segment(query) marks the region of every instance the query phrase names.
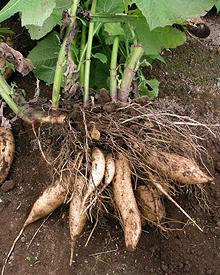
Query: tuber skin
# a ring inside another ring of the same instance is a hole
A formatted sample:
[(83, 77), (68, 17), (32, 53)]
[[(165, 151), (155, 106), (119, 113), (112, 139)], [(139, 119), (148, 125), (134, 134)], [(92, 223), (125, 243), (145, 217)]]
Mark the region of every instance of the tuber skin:
[(136, 201), (133, 190), (131, 178), (131, 173), (128, 159), (120, 153), (116, 156), (115, 165), (115, 175), (112, 183), (113, 189), (113, 194), (116, 207), (120, 215), (122, 222), (124, 231), (125, 239), (125, 244), (128, 251), (132, 251), (136, 249), (138, 243), (141, 235), (141, 217)]
[(73, 257), (73, 253), (77, 238), (79, 237), (86, 223), (87, 219), (87, 214), (84, 210), (82, 206), (83, 200), (83, 187), (84, 189), (86, 183), (85, 179), (81, 176), (78, 176), (74, 185), (74, 189), (72, 198), (70, 202), (69, 213), (69, 224), (70, 228), (71, 246), (71, 252), (70, 265), (72, 265)]
[(160, 222), (165, 215), (165, 210), (161, 201), (160, 196), (157, 190), (157, 189), (144, 185), (139, 185), (135, 191), (135, 193), (138, 205), (141, 213), (143, 217), (147, 222), (151, 222), (156, 223)]
[(102, 151), (98, 148), (94, 148), (92, 152), (92, 163), (91, 172), (87, 188), (83, 201), (83, 206), (86, 203), (89, 197), (96, 189), (101, 183), (105, 173), (105, 157)]
[(213, 180), (213, 178), (205, 174), (193, 160), (187, 158), (173, 153), (169, 153), (161, 151), (151, 151), (151, 155), (145, 157), (147, 157), (149, 164), (153, 168), (158, 170), (162, 174), (172, 180), (184, 185), (201, 184), (205, 184)]
[(35, 111), (31, 109), (26, 110), (26, 111), (19, 113), (19, 117), (27, 123), (30, 124), (38, 123), (45, 124), (64, 124), (66, 120), (67, 116), (67, 114), (65, 113), (57, 112), (53, 112), (49, 114), (44, 112), (39, 111)]
[(11, 130), (3, 127), (0, 127), (0, 184), (2, 184), (7, 177), (12, 164), (14, 158), (15, 148), (15, 143), (13, 135)]
[(29, 215), (24, 224), (24, 228), (30, 224), (44, 217), (53, 212), (53, 211), (64, 203), (67, 196), (68, 189), (67, 188), (71, 181), (70, 177), (66, 177), (63, 181), (57, 180), (52, 184), (47, 187), (42, 194), (35, 202), (33, 206)]
[(115, 162), (113, 158), (112, 154), (108, 154), (105, 158), (106, 165), (105, 172), (105, 178), (104, 182), (105, 186), (109, 185), (112, 181), (114, 177), (115, 173)]

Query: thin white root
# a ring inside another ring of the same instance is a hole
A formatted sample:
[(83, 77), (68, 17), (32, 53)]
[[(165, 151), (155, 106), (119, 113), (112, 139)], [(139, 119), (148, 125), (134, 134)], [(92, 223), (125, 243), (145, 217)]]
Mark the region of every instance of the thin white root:
[(75, 250), (76, 243), (77, 237), (74, 238), (76, 239), (72, 239), (71, 242), (71, 252), (69, 266), (72, 266), (73, 260), (74, 255), (73, 254)]
[(49, 218), (52, 214), (53, 212), (49, 214), (44, 220), (38, 228), (34, 234), (27, 247), (28, 250), (31, 245), (36, 236), (45, 223)]
[(12, 254), (16, 244), (20, 238), (25, 228), (25, 227), (24, 225), (15, 239), (8, 253), (4, 263), (1, 271), (1, 275), (3, 275), (5, 271), (6, 266), (11, 255)]
[(156, 182), (152, 182), (158, 190), (162, 193), (177, 207), (191, 222), (202, 232), (203, 232), (203, 230), (191, 217), (175, 200), (171, 197), (161, 185)]

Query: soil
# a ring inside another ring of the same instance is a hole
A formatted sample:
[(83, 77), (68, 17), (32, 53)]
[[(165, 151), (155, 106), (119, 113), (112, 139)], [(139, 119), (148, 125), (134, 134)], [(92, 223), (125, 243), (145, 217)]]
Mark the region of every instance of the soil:
[[(165, 233), (161, 233), (156, 227), (145, 227), (139, 244), (135, 252), (129, 252), (125, 251), (123, 232), (118, 221), (107, 214), (100, 222), (87, 246), (85, 244), (94, 225), (89, 224), (80, 238), (76, 250), (75, 261), (72, 267), (69, 267), (70, 247), (70, 240), (68, 228), (68, 213), (65, 207), (56, 210), (48, 219), (39, 221), (29, 226), (26, 230), (10, 258), (5, 274), (43, 274), (57, 275), (62, 274), (98, 274), (133, 274), (137, 275), (148, 274), (156, 275), (169, 274), (211, 274), (216, 275), (220, 274), (220, 142), (219, 137), (202, 141), (213, 159), (213, 165), (207, 164), (215, 178), (213, 183), (206, 187), (209, 208), (201, 208), (194, 196), (188, 194), (179, 198), (182, 206), (199, 224), (205, 232), (200, 232), (197, 228), (188, 223), (181, 213), (171, 204), (167, 203), (166, 208), (169, 216), (186, 223), (184, 229)], [(219, 37), (220, 29), (220, 17), (212, 16), (207, 19), (212, 32), (210, 37), (202, 41), (191, 37), (186, 44), (171, 52), (166, 57), (166, 64), (154, 64), (154, 70), (145, 72), (151, 77), (157, 77), (160, 81), (160, 98), (158, 102), (164, 109), (191, 116), (202, 122), (218, 123), (220, 116), (220, 89), (218, 79), (220, 75), (220, 41)], [(16, 157), (6, 183), (0, 189), (0, 217), (1, 221), (0, 234), (0, 269), (12, 243), (23, 224), (35, 200), (41, 192), (51, 182), (51, 176), (39, 151), (36, 146), (31, 127), (20, 121), (16, 121), (13, 128), (16, 144)], [(12, 20), (8, 23), (18, 34), (16, 48), (26, 54), (32, 46), (25, 31), (20, 29)], [(32, 74), (26, 77), (15, 74), (12, 80), (21, 88), (25, 89), (32, 96), (36, 87), (36, 81)], [(41, 89), (43, 97), (50, 93), (50, 88), (41, 83)]]

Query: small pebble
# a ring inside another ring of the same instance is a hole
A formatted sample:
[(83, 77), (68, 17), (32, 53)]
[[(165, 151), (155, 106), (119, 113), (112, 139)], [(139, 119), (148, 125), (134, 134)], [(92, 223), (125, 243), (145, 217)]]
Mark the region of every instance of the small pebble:
[(1, 189), (2, 191), (7, 192), (11, 190), (15, 187), (15, 182), (12, 180), (7, 180), (2, 184)]
[(26, 241), (25, 237), (21, 237), (21, 242), (25, 243), (24, 242)]

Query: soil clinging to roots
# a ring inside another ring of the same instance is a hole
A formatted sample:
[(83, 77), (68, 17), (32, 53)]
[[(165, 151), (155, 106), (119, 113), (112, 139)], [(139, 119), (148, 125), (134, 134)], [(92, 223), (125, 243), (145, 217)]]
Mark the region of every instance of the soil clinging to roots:
[[(106, 106), (97, 107), (91, 110), (85, 110), (77, 105), (74, 110), (69, 116), (65, 124), (51, 127), (43, 127), (38, 129), (38, 142), (45, 159), (50, 164), (54, 177), (62, 177), (63, 173), (68, 173), (76, 178), (79, 173), (84, 176), (88, 184), (91, 167), (91, 153), (94, 148), (100, 148), (105, 155), (111, 153), (115, 159), (120, 152), (129, 160), (132, 177), (133, 190), (136, 190), (139, 185), (146, 185), (156, 190), (161, 195), (166, 195), (158, 189), (158, 184), (172, 197), (183, 188), (191, 188), (196, 186), (203, 190), (202, 184), (212, 180), (208, 170), (204, 163), (204, 159), (208, 159), (209, 157), (205, 149), (201, 144), (202, 136), (195, 134), (202, 131), (211, 135), (215, 135), (211, 125), (210, 127), (186, 116), (182, 116), (172, 113), (160, 110), (158, 106), (151, 103), (146, 103), (142, 104), (134, 102), (127, 106), (111, 106), (109, 113)], [(107, 195), (113, 202), (111, 188), (100, 185), (91, 196), (89, 206), (94, 206), (93, 202), (97, 202), (97, 198), (106, 197), (101, 195), (105, 189), (108, 190)], [(198, 182), (189, 176), (194, 173), (191, 168), (198, 164), (204, 172), (201, 171), (204, 182), (200, 181), (200, 175), (194, 175), (199, 177)], [(187, 159), (186, 167), (179, 167), (179, 156)], [(160, 224), (159, 219), (158, 222), (150, 221), (154, 224)], [(178, 175), (174, 176), (176, 170)]]

